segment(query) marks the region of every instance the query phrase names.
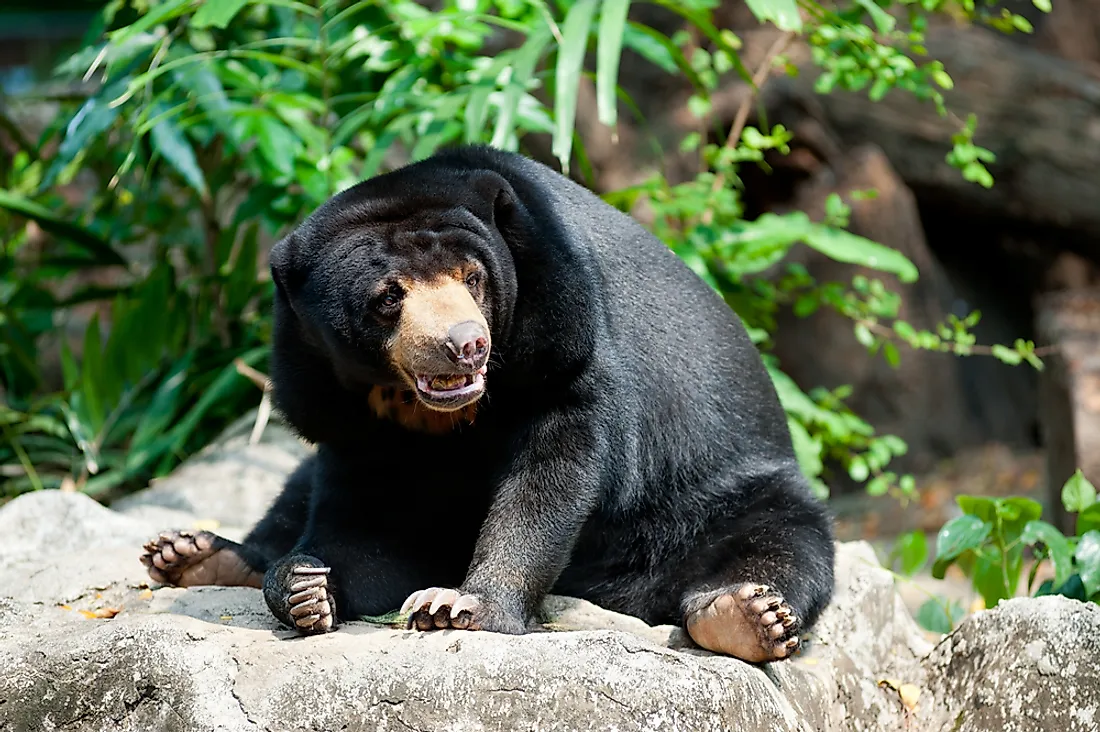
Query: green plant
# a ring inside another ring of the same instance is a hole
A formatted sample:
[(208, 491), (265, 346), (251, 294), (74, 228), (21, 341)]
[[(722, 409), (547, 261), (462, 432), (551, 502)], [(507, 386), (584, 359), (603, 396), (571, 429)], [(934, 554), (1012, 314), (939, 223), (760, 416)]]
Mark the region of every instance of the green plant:
[[(239, 372), (237, 358), (264, 368), (271, 288), (261, 264), (266, 245), (339, 189), (400, 163), (428, 156), (443, 144), (478, 141), (521, 150), (529, 135), (548, 134), (561, 168), (587, 169), (584, 141), (574, 126), (581, 77), (594, 74), (599, 121), (614, 128), (620, 108), (637, 109), (618, 83), (619, 59), (625, 48), (693, 84), (692, 111), (705, 118), (713, 91), (731, 74), (758, 88), (774, 65), (790, 66), (781, 54), (796, 34), (809, 43), (826, 88), (865, 89), (875, 99), (894, 87), (929, 99), (947, 114), (939, 88), (950, 88), (950, 78), (937, 62), (918, 63), (927, 14), (949, 12), (1015, 29), (1021, 24), (972, 2), (859, 0), (839, 7), (808, 0), (751, 0), (752, 11), (785, 32), (760, 68), (750, 72), (740, 60), (740, 38), (712, 22), (717, 0), (647, 0), (685, 19), (685, 29), (670, 37), (629, 17), (630, 0), (445, 0), (433, 11), (411, 0), (109, 0), (82, 51), (59, 65), (59, 78), (96, 80), (92, 94), (68, 107), (35, 145), (26, 140), (0, 181), (0, 317), (4, 439), (0, 446), (1, 496), (67, 483), (96, 494), (133, 487), (170, 469), (261, 396)], [(855, 338), (896, 364), (900, 345), (975, 354), (970, 318), (944, 324), (938, 333), (920, 334), (897, 318), (898, 298), (879, 281), (865, 276), (848, 283), (819, 283), (795, 266), (774, 282), (760, 275), (802, 243), (835, 258), (912, 280), (917, 270), (899, 253), (844, 231), (848, 204), (834, 196), (821, 223), (799, 214), (744, 220), (738, 173), (741, 165), (763, 165), (765, 151), (786, 152), (791, 133), (779, 126), (747, 126), (747, 103), (731, 130), (707, 130), (682, 141), (700, 157), (697, 177), (675, 185), (662, 177), (606, 197), (626, 209), (645, 197), (656, 211), (655, 232), (738, 311), (762, 350), (769, 347), (776, 308), (790, 302), (803, 314), (827, 306), (852, 318)], [(899, 438), (881, 435), (844, 405), (846, 390), (802, 392), (769, 356), (768, 363), (786, 409), (802, 467), (824, 496), (826, 464), (835, 462), (875, 494), (911, 495), (914, 481), (889, 471), (889, 461), (907, 449)], [(967, 121), (947, 161), (986, 185), (991, 155), (974, 144), (974, 121)], [(986, 350), (1005, 361), (1036, 361), (1031, 343)], [(45, 374), (43, 361), (59, 362), (61, 378)], [(594, 52), (594, 71), (584, 66), (587, 52)], [(0, 108), (2, 129), (15, 129)], [(67, 322), (83, 336), (64, 334)]]
[[(962, 514), (948, 522), (939, 530), (931, 575), (942, 580), (949, 566), (956, 565), (969, 580), (985, 607), (991, 608), (1004, 599), (1017, 596), (1028, 559), (1032, 560), (1026, 578), (1026, 593), (1033, 596), (1056, 594), (1100, 604), (1100, 505), (1095, 488), (1079, 470), (1062, 486), (1061, 499), (1067, 512), (1075, 515), (1076, 535), (1067, 537), (1051, 524), (1041, 520), (1042, 506), (1034, 500), (1018, 497), (996, 498), (962, 495), (956, 498)], [(888, 566), (900, 564), (900, 576), (911, 576), (924, 567), (929, 557), (924, 532), (914, 531), (898, 537), (888, 559)], [(966, 612), (959, 604), (932, 597), (920, 609), (917, 620), (928, 629), (946, 633)], [(1045, 568), (1051, 576), (1037, 584), (1038, 575)]]

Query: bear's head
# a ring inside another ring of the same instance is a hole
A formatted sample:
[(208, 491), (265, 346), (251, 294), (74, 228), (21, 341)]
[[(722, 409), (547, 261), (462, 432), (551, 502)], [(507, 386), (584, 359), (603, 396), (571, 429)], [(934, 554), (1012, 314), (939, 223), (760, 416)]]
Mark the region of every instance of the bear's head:
[(433, 176), (430, 167), (410, 176), (409, 169), (366, 181), (332, 198), (271, 250), (271, 267), (277, 290), (276, 320), (278, 356), (280, 328), (292, 327), (296, 347), (307, 348), (324, 359), (343, 388), (368, 396), (375, 413), (385, 412), (395, 403), (443, 414), (466, 410), (486, 392), (490, 359), (495, 343), (509, 328), (516, 292), (515, 267), (502, 230), (502, 217), (509, 217), (515, 204), (514, 192), (500, 175), (484, 171)]

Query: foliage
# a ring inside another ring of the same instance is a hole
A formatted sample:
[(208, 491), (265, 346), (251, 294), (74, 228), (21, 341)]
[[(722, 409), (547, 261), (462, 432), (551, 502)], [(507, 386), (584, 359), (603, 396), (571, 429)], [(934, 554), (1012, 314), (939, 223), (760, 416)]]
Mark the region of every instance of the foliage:
[[(1078, 470), (1063, 486), (1061, 497), (1066, 512), (1076, 515), (1076, 536), (1066, 537), (1055, 526), (1041, 520), (1042, 506), (1027, 497), (993, 498), (964, 495), (956, 497), (962, 514), (943, 525), (937, 537), (932, 576), (942, 580), (948, 568), (954, 564), (967, 576), (986, 607), (994, 607), (1000, 600), (1016, 596), (1024, 573), (1026, 553), (1034, 560), (1025, 580), (1028, 594), (1035, 596), (1055, 594), (1100, 604), (1100, 504), (1095, 487)], [(890, 557), (891, 566), (900, 560), (902, 575), (912, 575), (927, 564), (928, 550), (923, 532), (912, 532), (899, 538)], [(962, 614), (962, 608), (932, 598), (922, 607), (917, 619), (930, 630), (950, 629)], [(1054, 575), (1037, 584), (1038, 573), (1045, 567)]]
[[(271, 287), (262, 262), (268, 244), (328, 197), (361, 179), (458, 142), (482, 142), (517, 151), (537, 135), (549, 135), (562, 170), (587, 170), (584, 142), (574, 125), (587, 54), (594, 50), (597, 109), (601, 123), (614, 127), (621, 109), (637, 109), (618, 82), (619, 60), (625, 49), (692, 83), (691, 107), (706, 127), (711, 93), (732, 76), (758, 85), (772, 63), (790, 67), (778, 49), (755, 75), (742, 65), (739, 38), (712, 23), (716, 0), (648, 0), (685, 19), (685, 29), (670, 37), (629, 17), (630, 0), (444, 0), (433, 11), (411, 0), (109, 0), (83, 51), (59, 65), (58, 78), (89, 81), (91, 91), (33, 143), (24, 140), (0, 182), (0, 315), (3, 400), (0, 472), (7, 480), (0, 495), (66, 484), (97, 494), (163, 474), (261, 396), (237, 364), (263, 366), (268, 345)], [(654, 231), (738, 312), (763, 350), (769, 348), (777, 308), (790, 303), (802, 315), (827, 306), (853, 319), (855, 338), (896, 364), (900, 346), (973, 353), (972, 318), (945, 323), (938, 333), (920, 334), (897, 318), (898, 298), (877, 279), (862, 276), (851, 283), (816, 283), (805, 270), (790, 266), (779, 280), (762, 276), (801, 243), (834, 258), (912, 281), (918, 272), (901, 254), (845, 231), (848, 203), (830, 198), (826, 221), (814, 222), (802, 213), (745, 220), (738, 171), (741, 165), (763, 165), (766, 151), (786, 152), (791, 133), (779, 126), (743, 126), (690, 136), (682, 149), (699, 153), (698, 175), (678, 184), (661, 177), (606, 197), (626, 210), (645, 198), (655, 212)], [(808, 0), (751, 0), (756, 17), (806, 39), (823, 74), (818, 88), (864, 89), (875, 99), (896, 88), (929, 99), (947, 114), (940, 88), (950, 88), (950, 78), (937, 62), (918, 63), (928, 14), (946, 12), (1016, 29), (1021, 24), (967, 0), (861, 0), (835, 7)], [(837, 463), (872, 493), (912, 493), (912, 479), (888, 471), (889, 461), (906, 450), (900, 438), (881, 435), (842, 404), (849, 390), (801, 392), (771, 357), (767, 360), (789, 418), (801, 464), (822, 493), (828, 463)], [(948, 161), (978, 183), (988, 184), (991, 154), (975, 145), (973, 120), (964, 123)], [(1035, 361), (1031, 343), (993, 351), (1002, 361)], [(60, 377), (47, 374), (46, 363), (59, 363)], [(80, 325), (79, 338), (66, 333), (67, 323)]]

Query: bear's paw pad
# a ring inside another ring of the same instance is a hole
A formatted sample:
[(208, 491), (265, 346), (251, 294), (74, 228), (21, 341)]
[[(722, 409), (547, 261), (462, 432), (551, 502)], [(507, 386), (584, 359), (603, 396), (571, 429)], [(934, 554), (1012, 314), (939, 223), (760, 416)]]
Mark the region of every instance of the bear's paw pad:
[(176, 530), (164, 532), (144, 545), (144, 554), (139, 558), (153, 580), (163, 584), (184, 587), (203, 585), (244, 586), (258, 587), (261, 577), (245, 563), (237, 553), (225, 546), (229, 543), (209, 531)]
[(710, 651), (733, 656), (752, 663), (760, 663), (788, 658), (799, 650), (800, 643), (798, 633), (801, 623), (797, 616), (779, 593), (765, 585), (745, 583), (717, 595), (705, 606), (690, 613), (686, 619), (688, 633), (696, 644)]

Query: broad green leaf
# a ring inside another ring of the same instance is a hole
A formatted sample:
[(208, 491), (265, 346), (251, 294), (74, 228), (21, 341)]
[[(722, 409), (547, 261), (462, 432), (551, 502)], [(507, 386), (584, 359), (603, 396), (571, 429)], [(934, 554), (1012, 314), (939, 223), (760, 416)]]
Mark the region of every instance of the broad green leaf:
[(1040, 542), (1047, 547), (1049, 556), (1055, 570), (1054, 584), (1058, 586), (1063, 585), (1073, 571), (1073, 549), (1068, 539), (1054, 526), (1041, 520), (1032, 520), (1027, 523), (1021, 535), (1021, 541), (1030, 547)]
[(1100, 590), (1100, 531), (1092, 530), (1082, 535), (1079, 539), (1075, 554), (1076, 568), (1085, 589), (1085, 597), (1091, 597)]
[(936, 548), (936, 560), (933, 570), (933, 576), (939, 579), (943, 579), (943, 574), (950, 562), (958, 557), (964, 552), (976, 549), (984, 544), (992, 530), (992, 525), (983, 521), (978, 517), (970, 515), (964, 515), (953, 519), (945, 524), (941, 529), (937, 537)]
[(568, 174), (573, 141), (579, 83), (593, 17), (599, 0), (578, 0), (570, 9), (563, 24), (562, 33), (555, 73), (555, 120), (556, 124), (552, 145), (553, 154), (558, 158), (564, 173)]
[(257, 146), (261, 154), (279, 173), (289, 176), (293, 171), (293, 163), (300, 144), (298, 139), (280, 120), (268, 115), (262, 115), (253, 118), (251, 128), (257, 138)]
[(894, 30), (896, 23), (895, 18), (872, 0), (856, 0), (856, 3), (867, 11), (871, 16), (873, 21), (880, 32), (886, 34)]
[(982, 596), (987, 608), (994, 608), (1001, 600), (1013, 596), (1013, 588), (1008, 585), (1012, 580), (1012, 573), (1010, 567), (1005, 565), (1006, 560), (1002, 559), (999, 548), (988, 547), (977, 558), (971, 578), (975, 587)]
[(960, 495), (956, 497), (956, 502), (964, 514), (975, 516), (985, 522), (992, 523), (995, 519), (997, 515), (997, 500), (981, 496)]
[[(670, 74), (675, 74), (678, 68), (685, 66), (690, 70), (690, 65), (683, 60), (681, 52), (664, 35), (649, 27), (630, 20), (625, 27), (623, 37), (623, 44), (650, 62)], [(680, 62), (675, 58), (680, 55)]]
[(914, 264), (900, 252), (844, 230), (817, 225), (808, 228), (805, 234), (806, 244), (837, 261), (859, 265), (894, 274), (903, 282), (908, 283), (916, 281), (918, 277), (918, 271)]
[(921, 605), (916, 614), (916, 620), (921, 627), (932, 632), (944, 634), (950, 633), (958, 622), (965, 616), (965, 612), (958, 602), (944, 598), (930, 598)]
[(1079, 468), (1064, 484), (1061, 495), (1062, 501), (1067, 512), (1078, 513), (1085, 510), (1096, 502), (1097, 494), (1096, 488), (1087, 480)]
[[(184, 179), (199, 195), (206, 195), (207, 187), (203, 173), (198, 164), (193, 148), (174, 119), (168, 118), (159, 122), (152, 128), (150, 136), (155, 149)], [(164, 112), (166, 108), (161, 104), (154, 106), (154, 115)]]
[(127, 265), (125, 258), (114, 250), (106, 240), (88, 229), (63, 219), (45, 207), (18, 194), (0, 189), (0, 208), (10, 211), (33, 221), (46, 232), (67, 240), (89, 253), (94, 259), (89, 263), (103, 265)]
[(1094, 503), (1083, 511), (1077, 515), (1076, 528), (1076, 534), (1080, 536), (1089, 531), (1096, 530), (1100, 530), (1100, 503)]
[(250, 0), (205, 0), (190, 21), (191, 27), (196, 28), (216, 27), (222, 29), (226, 28), (236, 15), (248, 4)]
[(802, 31), (802, 23), (797, 4), (795, 0), (747, 0), (747, 5), (760, 22), (772, 22), (781, 30), (798, 32)]
[(796, 457), (803, 474), (808, 478), (815, 478), (820, 475), (823, 469), (821, 454), (823, 447), (820, 439), (811, 436), (802, 423), (788, 415), (788, 424)]
[(923, 531), (915, 530), (904, 534), (898, 537), (894, 550), (901, 560), (901, 572), (906, 575), (912, 575), (923, 567), (928, 557), (928, 550), (926, 537)]
[(602, 0), (597, 39), (597, 101), (598, 119), (602, 124), (613, 127), (617, 121), (617, 82), (627, 16), (631, 0)]

